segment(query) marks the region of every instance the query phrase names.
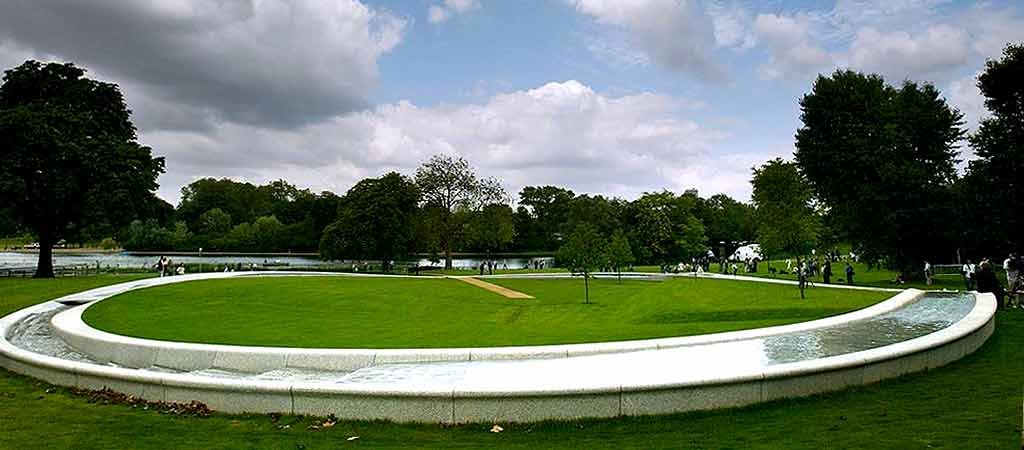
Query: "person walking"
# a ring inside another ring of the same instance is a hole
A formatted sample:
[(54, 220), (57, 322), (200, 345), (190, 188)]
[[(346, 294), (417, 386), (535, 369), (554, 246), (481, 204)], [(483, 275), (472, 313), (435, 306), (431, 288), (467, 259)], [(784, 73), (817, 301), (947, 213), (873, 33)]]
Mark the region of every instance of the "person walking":
[(848, 261), (846, 264), (845, 270), (846, 282), (849, 286), (853, 284), (853, 278), (855, 274), (852, 266)]
[(932, 266), (929, 261), (924, 261), (924, 275), (926, 280), (926, 284), (930, 286), (933, 282), (933, 277)]
[(830, 284), (830, 281), (833, 274), (831, 268), (831, 262), (827, 259), (823, 262), (822, 272), (823, 282), (826, 284)]

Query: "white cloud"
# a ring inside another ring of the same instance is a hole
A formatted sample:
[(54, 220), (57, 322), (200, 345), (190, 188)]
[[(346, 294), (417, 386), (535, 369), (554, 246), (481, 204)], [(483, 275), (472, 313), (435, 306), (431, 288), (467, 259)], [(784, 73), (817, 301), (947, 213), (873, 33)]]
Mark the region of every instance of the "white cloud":
[(985, 58), (995, 59), (1001, 57), (1004, 47), (1010, 42), (1024, 43), (1024, 11), (1014, 7), (996, 8), (983, 3), (973, 6), (967, 13), (962, 21), (971, 34), (971, 41), (973, 49)]
[(967, 64), (971, 55), (967, 32), (945, 25), (936, 25), (915, 36), (903, 31), (883, 32), (869, 26), (860, 30), (850, 48), (848, 60), (850, 66), (856, 69), (881, 74), (891, 82), (897, 82), (904, 79), (929, 80), (943, 79), (957, 69)]
[[(160, 152), (173, 154), (171, 172), (196, 176), (235, 176), (259, 182), (283, 177), (297, 183), (342, 192), (361, 178), (393, 170), (409, 173), (434, 153), (451, 153), (466, 156), (483, 174), (500, 177), (512, 193), (529, 184), (559, 184), (579, 191), (634, 196), (646, 190), (675, 189), (704, 184), (698, 177), (713, 173), (713, 168), (698, 172), (686, 171), (693, 164), (713, 164), (707, 160), (713, 146), (727, 137), (725, 132), (705, 126), (688, 117), (700, 103), (651, 93), (612, 97), (603, 95), (573, 80), (497, 95), (482, 103), (423, 107), (405, 101), (379, 106), (373, 110), (338, 117), (292, 131), (257, 128), (247, 125), (225, 124), (208, 133), (172, 132), (145, 133), (143, 139)], [(749, 174), (745, 171), (734, 181), (742, 194)], [(161, 193), (177, 199), (175, 183)]]
[(713, 60), (710, 53), (715, 41), (714, 30), (710, 20), (701, 8), (694, 1), (680, 0), (633, 0), (628, 2), (604, 0), (566, 0), (579, 12), (592, 18), (598, 23), (628, 30), (633, 40), (630, 44), (646, 53), (651, 60), (671, 70), (688, 73), (707, 80), (718, 80), (724, 77), (725, 71)]
[(712, 1), (707, 4), (707, 13), (712, 19), (717, 46), (746, 50), (754, 46), (757, 42), (752, 29), (754, 19), (752, 13), (737, 2), (733, 1), (727, 5), (721, 1)]
[(428, 6), (428, 21), (435, 24), (441, 23), (458, 14), (464, 14), (482, 7), (479, 0), (445, 0), (440, 4), (436, 4)]
[(952, 81), (945, 90), (946, 96), (949, 103), (959, 109), (964, 115), (964, 119), (968, 128), (974, 129), (977, 125), (987, 114), (987, 110), (984, 104), (984, 98), (977, 86), (977, 74), (975, 74)]
[(761, 77), (768, 79), (793, 79), (803, 81), (815, 75), (821, 71), (830, 69), (834, 64), (832, 57), (826, 50), (811, 41), (811, 21), (806, 15), (782, 16), (771, 14), (759, 14), (754, 23), (754, 29), (760, 41), (764, 43), (769, 53), (769, 60), (758, 68)]

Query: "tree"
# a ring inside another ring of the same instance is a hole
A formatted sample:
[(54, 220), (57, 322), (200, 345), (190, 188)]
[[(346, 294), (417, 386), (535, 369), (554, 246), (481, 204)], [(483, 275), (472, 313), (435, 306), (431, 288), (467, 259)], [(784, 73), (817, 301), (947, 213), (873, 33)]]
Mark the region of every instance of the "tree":
[(199, 219), (199, 232), (207, 235), (216, 236), (220, 236), (230, 231), (232, 227), (232, 220), (230, 215), (219, 208), (213, 208), (202, 214)]
[(604, 241), (596, 229), (588, 224), (580, 224), (568, 237), (564, 245), (560, 247), (556, 255), (557, 261), (572, 273), (582, 275), (585, 287), (585, 303), (589, 305), (589, 281), (592, 273), (602, 265), (605, 256)]
[(904, 270), (918, 265), (921, 260), (947, 255), (941, 249), (946, 246), (953, 209), (950, 187), (954, 178), (958, 143), (964, 135), (962, 114), (948, 105), (939, 92), (930, 84), (919, 85), (908, 80), (898, 88), (887, 85), (881, 77), (849, 71), (838, 71), (830, 76), (818, 76), (812, 90), (800, 100), (802, 127), (796, 132), (796, 163), (818, 198), (844, 233), (857, 244), (862, 255), (872, 259), (887, 257), (891, 265)]
[(164, 170), (164, 158), (153, 158), (151, 149), (139, 144), (129, 111), (117, 85), (86, 78), (84, 70), (74, 65), (28, 61), (18, 67), (6, 71), (0, 89), (0, 197), (13, 206), (20, 222), (32, 230), (39, 239), (40, 247), (36, 277), (53, 277), (52, 248), (54, 243), (88, 226), (94, 217), (121, 217), (126, 223), (142, 208), (157, 188), (157, 178)]
[(284, 225), (280, 222), (276, 216), (264, 216), (256, 219), (253, 223), (253, 234), (257, 251), (267, 251), (274, 252), (286, 250), (283, 240), (283, 235)]
[(967, 174), (959, 185), (964, 213), (960, 216), (970, 219), (962, 228), (973, 251), (985, 255), (999, 254), (1024, 247), (1024, 210), (1020, 205), (1024, 204), (1024, 182), (1020, 181), (1024, 169), (1024, 44), (1006, 46), (1001, 59), (987, 61), (985, 70), (978, 78), (978, 86), (984, 96), (990, 116), (982, 120), (977, 130), (968, 140), (978, 159), (969, 162)]
[(756, 240), (757, 236), (755, 210), (751, 205), (740, 202), (724, 194), (717, 194), (701, 202), (697, 215), (704, 225), (709, 243), (727, 243), (732, 247)]
[(621, 274), (622, 268), (627, 267), (635, 261), (635, 258), (629, 244), (628, 240), (622, 230), (616, 230), (608, 244), (605, 250), (605, 261), (617, 274), (618, 282), (621, 283)]
[(568, 201), (565, 221), (562, 225), (562, 234), (567, 235), (579, 225), (585, 223), (592, 225), (603, 235), (610, 235), (615, 231), (622, 228), (621, 217), (626, 208), (625, 202), (618, 199), (608, 199), (600, 195), (580, 195)]
[(467, 239), (470, 244), (478, 249), (482, 250), (489, 256), (491, 252), (501, 250), (511, 242), (515, 235), (513, 212), (510, 206), (503, 204), (491, 204), (485, 206), (470, 218), (467, 231)]
[(392, 263), (398, 256), (409, 253), (414, 245), (415, 231), (414, 219), (417, 213), (417, 206), (420, 200), (420, 192), (416, 185), (405, 176), (392, 172), (378, 178), (363, 179), (350, 189), (341, 202), (337, 221), (326, 228), (320, 243), (320, 254), (323, 259), (378, 259), (382, 261), (382, 270), (389, 271)]
[(574, 191), (554, 186), (526, 186), (519, 193), (519, 204), (525, 214), (517, 225), (518, 236), (524, 241), (522, 248), (529, 250), (552, 250), (558, 247), (561, 234), (564, 229), (563, 225), (567, 222), (570, 209), (570, 203), (575, 197)]
[[(813, 193), (794, 163), (777, 158), (766, 163), (759, 168), (754, 168), (752, 181), (753, 189), (752, 198), (759, 222), (758, 231), (759, 244), (766, 257), (783, 253), (797, 256), (798, 268), (800, 264), (800, 258), (810, 252), (817, 243), (820, 223), (812, 205)], [(800, 285), (801, 298), (805, 298), (802, 281)]]
[(641, 261), (657, 263), (663, 267), (703, 254), (706, 250), (706, 241), (703, 224), (692, 214), (696, 206), (692, 198), (674, 195), (670, 192), (665, 191), (657, 193), (646, 193), (630, 205), (630, 227), (632, 234), (633, 248), (637, 250)]
[(425, 206), (431, 208), (437, 215), (437, 227), (433, 230), (445, 256), (445, 269), (452, 269), (452, 249), (463, 240), (465, 225), (472, 213), (480, 210), (486, 205), (496, 203), (506, 203), (507, 195), (495, 178), (478, 179), (465, 158), (443, 155), (435, 155), (417, 169), (415, 177), (416, 183), (422, 193), (422, 198)]

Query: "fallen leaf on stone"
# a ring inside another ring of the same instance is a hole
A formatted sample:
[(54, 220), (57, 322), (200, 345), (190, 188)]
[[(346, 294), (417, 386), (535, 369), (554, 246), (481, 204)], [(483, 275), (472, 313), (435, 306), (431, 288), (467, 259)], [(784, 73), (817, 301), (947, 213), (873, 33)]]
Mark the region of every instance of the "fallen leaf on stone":
[(496, 424), (490, 429), (490, 432), (495, 433), (499, 433), (505, 430), (500, 426)]

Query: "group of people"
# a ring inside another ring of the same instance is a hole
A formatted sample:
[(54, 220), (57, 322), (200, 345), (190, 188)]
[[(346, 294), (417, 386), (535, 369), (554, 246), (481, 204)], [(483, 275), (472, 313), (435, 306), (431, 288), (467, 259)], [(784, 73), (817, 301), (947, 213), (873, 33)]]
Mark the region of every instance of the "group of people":
[[(479, 267), (479, 271), (480, 275), (489, 274), (493, 274), (493, 271), (498, 267), (498, 263), (494, 261), (485, 261), (480, 263)], [(540, 261), (539, 267), (536, 261), (534, 261), (534, 268), (543, 268), (543, 261)], [(502, 267), (504, 270), (508, 270), (508, 266), (507, 263), (502, 263)]]
[(966, 290), (976, 290), (983, 293), (991, 293), (995, 295), (1000, 307), (1017, 308), (1024, 308), (1021, 301), (1022, 292), (1021, 279), (1021, 273), (1024, 268), (1024, 260), (1015, 253), (1011, 253), (1003, 262), (1002, 266), (1006, 279), (1006, 288), (1004, 289), (997, 276), (995, 264), (988, 258), (983, 258), (976, 266), (970, 259), (960, 268), (964, 280)]
[(161, 277), (173, 275), (184, 275), (186, 271), (185, 265), (179, 262), (176, 266), (171, 259), (165, 256), (161, 256), (155, 266), (157, 269)]
[[(809, 279), (813, 277), (821, 276), (823, 284), (832, 284), (832, 277), (835, 275), (832, 268), (833, 261), (839, 262), (840, 257), (837, 252), (830, 253), (823, 259), (808, 258), (798, 262), (795, 267), (791, 259), (786, 259), (786, 269), (771, 273), (788, 274), (796, 274), (802, 279)], [(845, 276), (846, 284), (853, 284), (855, 272), (853, 267), (850, 261), (846, 261), (843, 273)]]

